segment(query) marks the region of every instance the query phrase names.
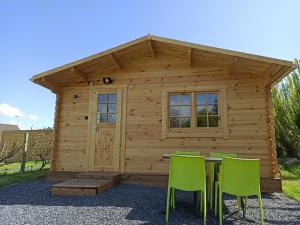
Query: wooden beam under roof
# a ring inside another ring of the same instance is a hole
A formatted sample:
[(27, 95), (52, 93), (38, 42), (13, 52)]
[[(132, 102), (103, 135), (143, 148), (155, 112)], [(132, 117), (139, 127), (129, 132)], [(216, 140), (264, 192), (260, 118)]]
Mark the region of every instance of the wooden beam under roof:
[(53, 81), (51, 81), (45, 77), (42, 77), (40, 80), (42, 85), (47, 88), (51, 90), (52, 92), (56, 94), (60, 94), (61, 92), (61, 86), (55, 82)]
[(113, 53), (110, 53), (109, 55), (114, 64), (121, 70), (123, 69), (122, 65), (120, 64), (114, 56)]
[(151, 38), (149, 35), (147, 43), (151, 54), (153, 58), (156, 58), (156, 54), (153, 47)]
[(192, 67), (192, 48), (188, 48), (188, 62), (190, 67)]
[[(66, 69), (86, 63), (92, 60), (100, 58), (107, 55), (111, 53), (115, 53), (119, 51), (137, 44), (147, 41), (151, 40), (151, 42), (156, 41), (161, 42), (167, 44), (172, 44), (186, 47), (201, 50), (206, 51), (217, 54), (224, 54), (230, 56), (234, 56), (251, 60), (254, 60), (267, 63), (271, 63), (288, 66), (292, 68), (294, 62), (284, 60), (271, 58), (269, 57), (261, 56), (245, 53), (229, 50), (218, 48), (201, 45), (182, 41), (160, 37), (152, 35), (148, 35), (113, 48), (97, 54), (78, 60), (56, 68), (47, 71), (36, 75), (32, 77), (32, 81), (34, 82), (45, 76), (51, 76), (56, 74), (56, 73)], [(155, 55), (155, 50), (151, 54)], [(153, 45), (152, 48), (153, 50)]]
[(228, 69), (229, 74), (233, 74), (235, 70), (238, 65), (239, 61), (238, 57), (235, 57), (235, 55), (232, 59), (231, 63), (229, 64)]
[(73, 67), (71, 67), (70, 70), (73, 74), (77, 76), (84, 81), (89, 82), (87, 74), (77, 68)]

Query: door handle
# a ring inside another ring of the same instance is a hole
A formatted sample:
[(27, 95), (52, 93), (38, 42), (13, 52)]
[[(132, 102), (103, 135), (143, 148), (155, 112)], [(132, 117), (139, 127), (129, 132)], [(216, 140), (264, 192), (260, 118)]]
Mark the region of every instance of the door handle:
[(92, 134), (96, 134), (97, 130), (96, 126), (94, 125), (92, 128)]

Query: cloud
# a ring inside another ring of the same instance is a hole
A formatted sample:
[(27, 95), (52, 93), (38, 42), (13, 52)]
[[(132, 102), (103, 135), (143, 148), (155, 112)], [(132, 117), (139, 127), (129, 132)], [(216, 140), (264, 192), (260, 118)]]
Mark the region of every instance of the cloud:
[(40, 119), (39, 118), (37, 115), (31, 114), (29, 116), (28, 114), (28, 119), (32, 121), (36, 121)]
[(10, 117), (22, 117), (24, 116), (20, 109), (16, 107), (14, 107), (8, 104), (4, 103), (2, 104), (0, 104), (0, 115), (2, 115)]

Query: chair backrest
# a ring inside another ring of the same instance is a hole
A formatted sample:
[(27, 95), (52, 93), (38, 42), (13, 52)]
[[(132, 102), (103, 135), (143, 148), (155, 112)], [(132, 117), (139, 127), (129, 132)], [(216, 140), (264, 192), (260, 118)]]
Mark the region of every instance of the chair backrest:
[(237, 154), (235, 153), (229, 153), (215, 152), (210, 152), (210, 157), (214, 157), (218, 158), (229, 157), (236, 158), (237, 156)]
[(169, 184), (177, 189), (188, 191), (206, 190), (205, 162), (204, 156), (184, 155), (180, 155), (172, 154), (170, 158)]
[(193, 155), (198, 156), (196, 155), (200, 156), (201, 155), (200, 152), (196, 152), (195, 150), (195, 152), (187, 151), (175, 151), (175, 154), (180, 155)]
[(242, 196), (257, 195), (260, 191), (260, 159), (244, 159), (224, 157), (221, 167), (220, 182), (221, 182), (222, 192), (234, 195)]

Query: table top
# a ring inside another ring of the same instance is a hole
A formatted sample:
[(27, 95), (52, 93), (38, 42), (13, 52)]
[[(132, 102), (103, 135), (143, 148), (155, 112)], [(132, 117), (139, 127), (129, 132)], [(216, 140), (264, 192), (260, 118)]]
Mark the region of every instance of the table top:
[[(211, 157), (205, 156), (205, 160), (209, 162), (214, 162), (221, 163), (223, 159), (224, 158), (215, 157)], [(163, 157), (165, 159), (169, 159), (171, 154), (164, 154)], [(183, 155), (182, 153), (181, 155)]]

